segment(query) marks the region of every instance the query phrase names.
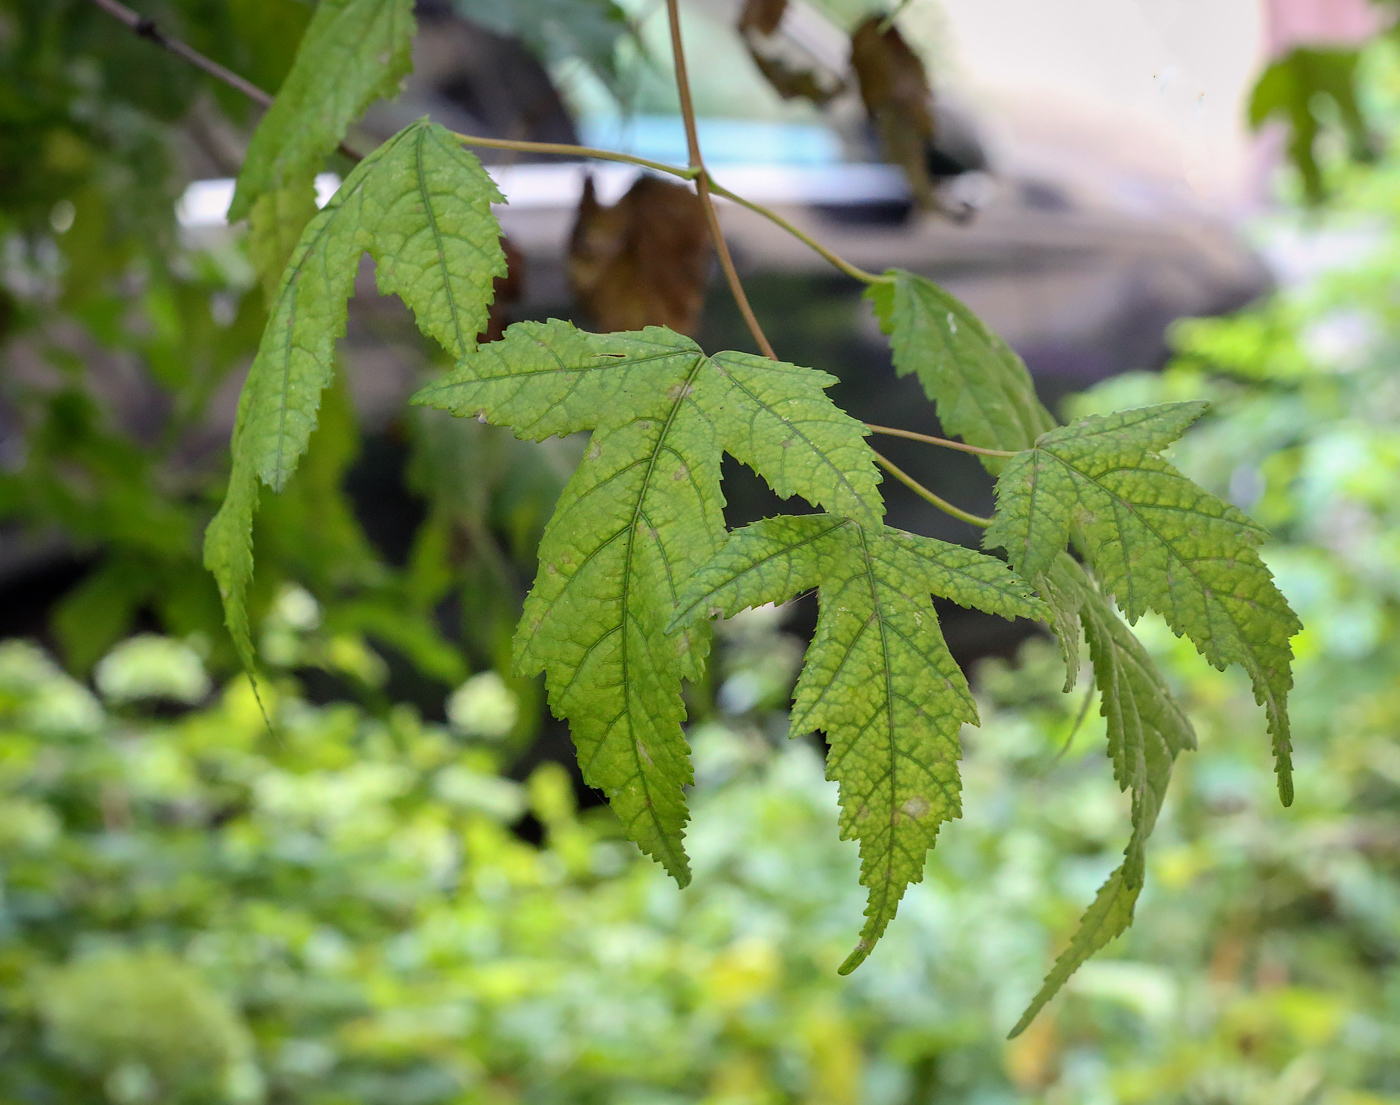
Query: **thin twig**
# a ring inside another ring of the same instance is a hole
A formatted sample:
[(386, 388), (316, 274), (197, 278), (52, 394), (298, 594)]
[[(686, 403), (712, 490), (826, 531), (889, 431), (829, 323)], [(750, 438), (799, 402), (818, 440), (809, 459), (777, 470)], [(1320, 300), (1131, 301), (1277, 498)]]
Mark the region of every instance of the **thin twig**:
[(153, 19), (141, 15), (116, 0), (91, 0), (94, 4), (120, 21), (136, 34), (173, 53), (243, 94), (264, 108), (271, 107), (274, 98), (262, 89), (195, 50), (182, 41), (166, 34), (159, 29)]
[(631, 164), (692, 181), (698, 177), (702, 170), (676, 166), (616, 151), (578, 145), (493, 138), (451, 132), (454, 138), (465, 145), (525, 152), (555, 154)]
[(770, 359), (779, 360), (756, 318), (742, 285), (719, 224), (712, 197), (709, 177), (705, 169), (699, 144), (694, 111), (683, 48), (678, 0), (667, 0), (673, 61), (682, 115), (685, 127), (691, 168), (697, 171), (695, 182), (721, 266), (734, 299), (761, 352)]
[[(270, 108), (275, 98), (261, 88), (204, 55), (178, 38), (161, 31), (152, 17), (143, 16), (116, 0), (90, 0), (98, 7), (124, 24), (135, 34), (174, 54), (237, 91), (265, 109)], [(362, 160), (363, 155), (342, 141), (337, 148), (343, 155), (355, 162)]]
[(866, 428), (877, 434), (908, 439), (973, 454), (1003, 458), (1018, 456), (1017, 452), (980, 447), (953, 440), (901, 429), (866, 423)]
[(961, 509), (934, 493), (905, 472), (881, 454), (872, 450), (877, 463), (897, 479), (934, 506), (953, 517), (973, 525), (984, 528), (991, 524), (992, 519), (976, 515)]
[(863, 270), (842, 258), (769, 207), (746, 198), (721, 185), (705, 170), (668, 164), (616, 151), (578, 145), (483, 137), (454, 132), (454, 137), (465, 145), (533, 153), (549, 153), (630, 164), (691, 181), (697, 181), (703, 175), (711, 194), (723, 197), (752, 211), (776, 225), (805, 244), (839, 271), (867, 284), (890, 282), (890, 278)]

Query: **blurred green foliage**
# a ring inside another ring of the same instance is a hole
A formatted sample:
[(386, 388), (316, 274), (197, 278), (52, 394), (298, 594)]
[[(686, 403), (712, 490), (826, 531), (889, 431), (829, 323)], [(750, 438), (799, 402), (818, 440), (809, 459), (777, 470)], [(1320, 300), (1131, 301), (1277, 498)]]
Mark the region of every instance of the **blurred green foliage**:
[[(238, 235), (179, 226), (176, 201), (191, 176), (231, 173), (256, 113), (227, 89), (133, 34), (87, 0), (0, 0), (0, 351), (0, 523), (42, 551), (74, 557), (92, 568), (53, 610), (51, 629), (69, 669), (84, 675), (117, 640), (143, 625), (196, 641), (216, 674), (235, 668), (215, 585), (203, 566), (199, 542), (227, 482), (227, 437), (237, 389), (266, 321), (264, 298)], [(570, 445), (549, 453), (516, 442), (504, 431), (426, 411), (404, 416), (378, 434), (407, 456), (400, 481), (423, 516), (391, 535), (407, 554), (386, 551), (366, 537), (346, 488), (363, 449), (356, 407), (342, 384), (325, 401), (309, 457), (284, 495), (266, 495), (258, 526), (259, 565), (251, 606), (260, 617), (289, 579), (317, 596), (332, 634), (376, 649), (443, 694), (475, 668), (508, 667), (509, 641), (544, 522), (570, 468)], [(163, 27), (268, 88), (277, 88), (311, 8), (297, 0), (242, 0), (229, 4), (173, 0), (142, 6)], [(354, 670), (329, 664), (343, 691), (382, 713), (389, 668)], [(441, 352), (405, 332), (403, 341), (424, 377), (440, 370)], [(520, 681), (522, 738), (533, 732), (540, 712), (533, 684)]]
[[(376, 719), (353, 705), (308, 706), (284, 671), (272, 692), (278, 734), (270, 734), (241, 678), (199, 709), (162, 722), (157, 700), (98, 699), (25, 643), (0, 649), (0, 862), (5, 879), (0, 942), (0, 1098), (17, 1101), (552, 1102), (1311, 1102), (1362, 1105), (1400, 1101), (1400, 764), (1392, 737), (1400, 706), (1389, 655), (1372, 651), (1347, 662), (1377, 677), (1336, 710), (1336, 659), (1313, 649), (1300, 672), (1302, 763), (1297, 806), (1280, 811), (1247, 684), (1222, 678), (1159, 625), (1147, 637), (1169, 666), (1202, 737), (1159, 827), (1137, 927), (1080, 975), (1023, 1038), (1001, 1040), (1102, 877), (1117, 862), (1128, 806), (1101, 768), (1102, 721), (1059, 693), (1063, 669), (1050, 643), (1033, 641), (1014, 664), (988, 662), (981, 671), (984, 725), (968, 738), (969, 817), (950, 826), (877, 957), (849, 981), (833, 973), (861, 911), (854, 846), (837, 841), (833, 795), (814, 746), (786, 741), (781, 711), (797, 650), (772, 611), (730, 621), (719, 700), (732, 706), (696, 728), (695, 884), (683, 893), (625, 843), (605, 808), (580, 815), (563, 769), (545, 764), (521, 784), (500, 776), (504, 750), (479, 724), (500, 707), (488, 694), (462, 696), (452, 730), (425, 724), (406, 706)], [(324, 647), (304, 594), (285, 592), (264, 629), (264, 646), (295, 665), (297, 649)], [(103, 662), (110, 687), (139, 687), (145, 656), (124, 645)]]
[[(1370, 110), (1360, 69), (1367, 44), (1348, 47), (1326, 44), (1301, 43), (1273, 60), (1256, 79), (1247, 110), (1248, 123), (1256, 132), (1272, 121), (1280, 124), (1287, 135), (1286, 156), (1297, 171), (1303, 200), (1312, 205), (1323, 203), (1330, 194), (1329, 166), (1335, 162), (1372, 163), (1389, 137), (1386, 133), (1386, 115)], [(1380, 33), (1394, 42), (1400, 42), (1400, 25), (1394, 0), (1373, 0)]]

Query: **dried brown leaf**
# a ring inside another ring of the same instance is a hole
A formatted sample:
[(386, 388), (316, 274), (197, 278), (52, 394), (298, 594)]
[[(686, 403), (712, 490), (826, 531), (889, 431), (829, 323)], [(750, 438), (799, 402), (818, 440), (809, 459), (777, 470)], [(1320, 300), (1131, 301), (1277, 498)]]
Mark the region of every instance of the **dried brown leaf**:
[(503, 234), (499, 241), (507, 263), (506, 276), (496, 278), (493, 283), (493, 296), (486, 329), (476, 336), (479, 344), (500, 340), (509, 321), (509, 308), (521, 299), (523, 284), (524, 256), (516, 246)]
[(691, 336), (697, 329), (707, 281), (711, 247), (704, 210), (698, 197), (687, 187), (644, 175), (614, 207), (598, 203), (591, 178), (586, 181), (570, 242), (569, 273), (577, 303), (595, 327), (604, 332), (638, 330), (650, 325), (661, 325)]
[(747, 0), (740, 14), (738, 26), (741, 33), (755, 32), (765, 36), (773, 34), (780, 24), (787, 7), (787, 0)]
[(844, 79), (826, 67), (803, 46), (781, 32), (780, 27), (788, 0), (747, 0), (741, 12), (737, 27), (756, 66), (783, 99), (805, 98), (818, 105), (824, 105), (846, 87)]
[(927, 210), (939, 207), (927, 159), (936, 135), (933, 96), (923, 63), (892, 24), (882, 30), (883, 18), (873, 15), (858, 26), (852, 36), (852, 64), (870, 120), (875, 127), (887, 160), (905, 170), (917, 205)]

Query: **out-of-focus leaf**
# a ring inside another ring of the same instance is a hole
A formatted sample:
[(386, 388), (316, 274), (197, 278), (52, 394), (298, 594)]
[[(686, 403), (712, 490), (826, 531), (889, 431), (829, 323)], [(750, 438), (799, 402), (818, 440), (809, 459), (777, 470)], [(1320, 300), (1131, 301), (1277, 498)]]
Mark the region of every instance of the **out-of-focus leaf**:
[(608, 208), (597, 201), (591, 178), (586, 181), (570, 242), (569, 273), (580, 306), (599, 331), (640, 330), (650, 325), (661, 325), (692, 336), (698, 327), (708, 273), (711, 245), (701, 200), (686, 186), (643, 175), (617, 204)]
[(822, 106), (846, 88), (845, 79), (825, 65), (800, 44), (782, 32), (781, 27), (788, 0), (747, 0), (738, 20), (738, 30), (756, 66), (783, 99), (804, 98)]
[(411, 0), (322, 0), (304, 35), (292, 67), (252, 140), (229, 211), (231, 221), (245, 217), (258, 197), (275, 190), (300, 186), (320, 169), (324, 158), (342, 141), (348, 127), (376, 99), (395, 95), (400, 79), (411, 70), (411, 48), (415, 27)]
[(63, 658), (73, 671), (85, 674), (117, 640), (128, 631), (142, 603), (146, 602), (159, 585), (159, 579), (146, 562), (138, 558), (118, 555), (107, 561), (66, 595), (53, 612), (53, 628), (63, 652)]
[(1317, 142), (1326, 124), (1318, 101), (1330, 98), (1347, 138), (1349, 154), (1356, 161), (1370, 161), (1377, 155), (1357, 98), (1355, 78), (1359, 54), (1356, 50), (1298, 47), (1271, 64), (1257, 80), (1249, 104), (1249, 123), (1256, 131), (1275, 116), (1282, 116), (1289, 129), (1288, 156), (1302, 176), (1305, 193), (1310, 203), (1322, 202), (1327, 192), (1317, 158)]
[(306, 225), (316, 213), (314, 179), (308, 176), (261, 194), (253, 203), (249, 214), (248, 255), (259, 277), (269, 308), (274, 304), (283, 271)]
[(228, 1100), (221, 1091), (226, 1074), (253, 1050), (247, 1027), (224, 999), (187, 965), (164, 952), (156, 949), (138, 952), (110, 951), (104, 955), (74, 962), (46, 977), (38, 993), (38, 1005), (53, 1049), (81, 1069), (108, 1076), (109, 1084), (123, 1085), (118, 1076), (123, 1067), (141, 1066), (148, 1072), (146, 1077), (165, 1089), (169, 1100)]
[(363, 633), (399, 651), (422, 673), (449, 685), (454, 685), (466, 677), (467, 671), (460, 651), (438, 632), (430, 612), (422, 613), (401, 602), (395, 602), (392, 597), (344, 601), (331, 606), (325, 625), (332, 632)]
[(928, 154), (936, 135), (933, 96), (924, 65), (893, 25), (886, 26), (883, 17), (876, 15), (866, 19), (853, 31), (851, 61), (869, 117), (877, 133), (887, 161), (903, 169), (917, 205), (928, 211), (939, 206), (928, 164)]
[(619, 91), (616, 57), (618, 44), (634, 32), (624, 8), (611, 0), (454, 0), (452, 5), (458, 14), (499, 34), (519, 38), (548, 64), (575, 58), (583, 62), (613, 91)]

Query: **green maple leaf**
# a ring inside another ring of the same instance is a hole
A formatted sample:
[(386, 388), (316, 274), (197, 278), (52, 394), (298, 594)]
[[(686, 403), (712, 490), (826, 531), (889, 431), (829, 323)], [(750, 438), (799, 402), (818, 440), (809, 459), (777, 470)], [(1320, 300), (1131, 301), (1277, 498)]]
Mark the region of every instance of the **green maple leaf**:
[[(886, 282), (872, 284), (867, 292), (883, 331), (890, 337), (896, 371), (901, 376), (916, 374), (936, 410), (945, 431), (979, 447), (1016, 451), (1030, 447), (1037, 437), (1056, 425), (1053, 418), (1037, 398), (1031, 378), (1022, 360), (959, 300), (929, 280), (902, 270), (889, 270)], [(982, 457), (983, 462), (994, 473), (1006, 462), (1001, 458)]]
[(1008, 462), (997, 483), (998, 511), (985, 536), (987, 545), (1004, 547), (1020, 574), (1033, 580), (1052, 565), (1075, 530), (1096, 574), (1131, 623), (1150, 608), (1162, 614), (1176, 634), (1188, 637), (1217, 669), (1238, 663), (1250, 676), (1257, 701), (1265, 707), (1273, 740), (1280, 794), (1285, 805), (1292, 801), (1290, 740), (1286, 700), (1292, 684), (1290, 639), (1301, 627), (1254, 548), (1268, 534), (1241, 512), (1188, 480), (1157, 455), (1204, 411), (1203, 403), (1177, 403), (1089, 418), (1039, 436), (1034, 446)]
[(966, 548), (888, 528), (874, 529), (831, 515), (769, 518), (734, 532), (722, 550), (697, 572), (681, 601), (680, 625), (710, 610), (728, 614), (763, 603), (784, 601), (817, 586), (821, 612), (795, 693), (791, 734), (824, 730), (830, 743), (827, 777), (840, 782), (841, 837), (860, 841), (861, 880), (870, 892), (859, 944), (839, 969), (847, 974), (865, 959), (893, 916), (908, 884), (921, 880), (926, 854), (943, 822), (959, 815), (960, 725), (977, 723), (977, 712), (965, 679), (944, 642), (929, 594), (1008, 617), (1043, 617), (1044, 606), (1003, 562)]
[(554, 713), (569, 718), (585, 781), (605, 791), (629, 836), (684, 885), (690, 876), (680, 834), (687, 819), (683, 788), (692, 778), (683, 731), (682, 677), (698, 678), (709, 641), (702, 625), (667, 633), (683, 584), (725, 541), (719, 471), (722, 450), (751, 466), (783, 497), (797, 494), (838, 514), (877, 524), (882, 512), (872, 457), (863, 440), (864, 427), (832, 405), (822, 390), (836, 381), (824, 373), (736, 352), (707, 356), (693, 341), (663, 328), (598, 336), (554, 321), (512, 325), (503, 338), (466, 355), (449, 376), (417, 393), (414, 402), (511, 426), (524, 439), (593, 430), (591, 446), (566, 488), (541, 540), (539, 569), (516, 636), (517, 664), (523, 675), (544, 671)]
[(1110, 876), (1083, 917), (1080, 926), (1010, 1035), (1018, 1035), (1083, 962), (1129, 926), (1145, 874), (1145, 845), (1158, 817), (1177, 754), (1196, 746), (1193, 729), (1139, 641), (1123, 623), (1078, 564), (1062, 551), (1040, 580), (1043, 592), (1052, 591), (1063, 610), (1083, 623), (1107, 729), (1109, 753), (1119, 786), (1132, 794), (1132, 833), (1122, 865)]
[(304, 188), (344, 137), (349, 126), (378, 98), (396, 96), (400, 80), (411, 71), (411, 50), (415, 27), (412, 0), (321, 0), (300, 42), (291, 69), (253, 137), (238, 180), (229, 212), (230, 222), (247, 216), (258, 196), (288, 188)]
[(279, 492), (290, 478), (316, 424), (321, 394), (333, 378), (333, 350), (346, 325), (347, 307), (362, 253), (368, 251), (377, 261), (376, 280), (382, 293), (396, 293), (413, 311), (420, 328), (458, 356), (474, 345), (476, 334), (485, 327), (495, 279), (507, 268), (490, 204), (502, 198), (478, 161), (439, 126), (420, 120), (398, 133), (356, 167), (327, 206), (310, 221), (283, 274), (278, 295), (241, 394), (232, 443), (233, 466), (225, 501), (206, 532), (205, 562), (220, 584), (228, 625), (245, 667), (254, 667), (246, 610), (246, 592), (253, 570), (251, 524), (260, 480)]

